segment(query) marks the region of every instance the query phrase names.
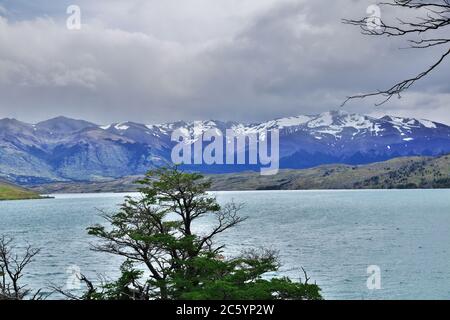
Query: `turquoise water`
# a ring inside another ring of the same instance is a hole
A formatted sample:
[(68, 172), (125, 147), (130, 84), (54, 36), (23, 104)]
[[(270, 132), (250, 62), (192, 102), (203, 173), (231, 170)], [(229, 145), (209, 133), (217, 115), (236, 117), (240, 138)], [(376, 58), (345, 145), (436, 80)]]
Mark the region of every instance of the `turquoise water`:
[[(219, 240), (227, 244), (226, 255), (231, 256), (248, 247), (267, 247), (279, 250), (283, 266), (280, 273), (297, 279), (304, 276), (300, 268), (304, 267), (310, 277), (322, 287), (325, 298), (330, 299), (450, 299), (450, 190), (386, 190), (382, 191), (301, 191), (217, 192), (217, 199), (222, 203), (233, 201), (245, 204), (242, 215), (249, 217), (242, 225), (222, 236)], [(102, 220), (98, 215), (98, 210), (114, 211), (123, 199), (124, 194), (91, 194), (87, 195), (57, 195), (56, 199), (7, 202), (0, 202), (0, 233), (14, 236), (19, 247), (27, 242), (43, 250), (30, 267), (25, 281), (33, 288), (47, 287), (50, 283), (63, 286), (70, 275), (71, 266), (75, 266), (91, 277), (115, 277), (120, 260), (109, 255), (93, 252), (89, 248), (96, 240), (86, 234), (85, 228)], [(368, 277), (367, 267), (375, 264), (381, 268), (381, 290), (368, 290), (366, 283)], [(213, 220), (205, 219), (198, 224), (199, 232), (211, 226)]]

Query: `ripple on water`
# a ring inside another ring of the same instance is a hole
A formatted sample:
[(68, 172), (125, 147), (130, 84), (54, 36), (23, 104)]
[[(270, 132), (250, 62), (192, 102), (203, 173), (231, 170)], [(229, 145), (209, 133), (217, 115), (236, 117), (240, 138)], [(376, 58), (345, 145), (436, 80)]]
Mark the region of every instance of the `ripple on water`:
[[(283, 265), (279, 272), (272, 275), (283, 275), (298, 279), (304, 277), (300, 267), (305, 268), (312, 280), (321, 285), (325, 298), (356, 299), (413, 299), (428, 298), (445, 299), (449, 297), (450, 283), (446, 280), (450, 278), (450, 190), (379, 190), (373, 191), (333, 191), (221, 192), (215, 193), (221, 203), (232, 201), (246, 203), (241, 215), (249, 217), (243, 224), (220, 237), (220, 241), (227, 245), (225, 256), (234, 256), (244, 248), (265, 246), (279, 251)], [(69, 267), (77, 266), (84, 274), (97, 279), (100, 273), (109, 278), (116, 278), (121, 259), (89, 250), (94, 239), (86, 234), (86, 227), (101, 222), (98, 209), (114, 212), (123, 200), (124, 194), (90, 194), (86, 195), (64, 195), (47, 200), (10, 202), (0, 203), (0, 233), (14, 236), (19, 244), (28, 242), (42, 250), (29, 270), (25, 280), (34, 288), (46, 287), (50, 283), (64, 285), (67, 280)], [(371, 265), (379, 265), (382, 271), (382, 290), (371, 291), (366, 288), (367, 268)], [(210, 227), (214, 220), (204, 218), (199, 225), (200, 230)]]

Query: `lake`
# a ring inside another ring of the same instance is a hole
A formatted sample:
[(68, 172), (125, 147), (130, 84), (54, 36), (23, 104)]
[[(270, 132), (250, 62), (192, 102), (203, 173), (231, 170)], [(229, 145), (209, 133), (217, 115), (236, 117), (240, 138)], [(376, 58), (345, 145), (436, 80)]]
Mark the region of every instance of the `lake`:
[[(215, 192), (220, 203), (233, 201), (245, 204), (241, 215), (249, 217), (243, 224), (221, 236), (220, 241), (227, 244), (225, 255), (230, 257), (245, 248), (262, 246), (279, 250), (282, 267), (278, 275), (286, 275), (296, 279), (304, 277), (300, 267), (305, 268), (311, 280), (320, 285), (325, 299), (450, 299), (450, 190), (363, 190), (359, 191), (266, 191), (244, 192)], [(104, 221), (98, 216), (99, 210), (114, 212), (123, 200), (124, 194), (95, 194), (73, 195), (56, 195), (56, 199), (0, 202), (0, 234), (12, 235), (20, 247), (27, 242), (42, 250), (34, 263), (30, 265), (24, 282), (29, 283), (31, 288), (47, 287), (49, 283), (63, 286), (76, 268), (91, 277), (116, 277), (120, 260), (112, 256), (91, 251), (89, 245), (97, 240), (87, 235), (86, 227)], [(381, 271), (381, 290), (369, 290), (367, 286), (367, 268), (372, 265), (379, 266)], [(213, 220), (204, 218), (197, 226), (198, 232), (211, 226)]]

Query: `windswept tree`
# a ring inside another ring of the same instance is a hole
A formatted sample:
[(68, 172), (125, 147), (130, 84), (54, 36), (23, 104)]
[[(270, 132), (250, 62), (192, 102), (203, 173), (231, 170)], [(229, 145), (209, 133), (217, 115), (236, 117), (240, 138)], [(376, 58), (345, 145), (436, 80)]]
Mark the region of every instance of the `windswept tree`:
[(0, 238), (0, 300), (22, 300), (28, 297), (31, 299), (37, 299), (41, 297), (39, 289), (32, 297), (32, 291), (25, 286), (27, 285), (22, 285), (21, 280), (24, 275), (25, 268), (32, 262), (35, 256), (39, 253), (40, 249), (35, 249), (30, 246), (26, 247), (21, 255), (17, 253), (19, 251), (13, 245), (13, 239), (2, 235)]
[(393, 85), (387, 89), (348, 97), (344, 104), (351, 99), (364, 98), (372, 96), (380, 96), (384, 97), (382, 101), (376, 105), (381, 105), (395, 96), (401, 97), (402, 92), (406, 91), (418, 81), (427, 76), (442, 64), (450, 54), (450, 0), (437, 0), (433, 1), (411, 0), (394, 0), (387, 2), (383, 2), (378, 5), (383, 8), (399, 9), (403, 16), (408, 16), (408, 19), (397, 18), (392, 21), (386, 21), (380, 17), (367, 17), (355, 20), (345, 19), (343, 23), (359, 26), (365, 35), (391, 38), (396, 37), (405, 38), (409, 48), (413, 49), (424, 50), (431, 48), (440, 48), (441, 53), (438, 58), (434, 61), (424, 70), (420, 73), (407, 78)]
[[(321, 299), (320, 290), (317, 285), (308, 283), (306, 275), (303, 282), (294, 282), (287, 278), (267, 279), (262, 278), (265, 273), (278, 270), (279, 266), (276, 253), (269, 250), (247, 250), (239, 256), (228, 259), (223, 256), (224, 246), (217, 244), (217, 236), (246, 220), (237, 215), (242, 206), (232, 203), (221, 207), (213, 196), (207, 193), (211, 183), (198, 174), (182, 172), (176, 167), (159, 169), (148, 172), (145, 178), (139, 181), (141, 197), (137, 199), (128, 197), (117, 213), (104, 215), (108, 225), (97, 225), (89, 228), (88, 232), (101, 241), (92, 249), (124, 257), (125, 261), (122, 265), (120, 278), (116, 281), (96, 287), (83, 276), (82, 280), (88, 285), (88, 290), (81, 299), (132, 299), (136, 300), (165, 299)], [(215, 224), (207, 231), (199, 232), (195, 227), (197, 220), (209, 217), (215, 217)]]

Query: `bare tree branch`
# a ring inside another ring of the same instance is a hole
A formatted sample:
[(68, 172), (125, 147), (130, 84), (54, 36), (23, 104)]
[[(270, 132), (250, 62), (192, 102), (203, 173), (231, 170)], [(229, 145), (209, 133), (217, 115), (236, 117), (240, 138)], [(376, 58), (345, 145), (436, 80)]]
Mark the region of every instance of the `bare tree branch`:
[(443, 31), (436, 38), (435, 33), (443, 30), (450, 25), (450, 0), (423, 1), (415, 0), (394, 0), (390, 2), (383, 2), (378, 5), (383, 6), (390, 6), (421, 13), (422, 16), (412, 18), (406, 21), (397, 17), (394, 23), (387, 23), (380, 18), (377, 26), (373, 27), (370, 23), (371, 16), (359, 20), (343, 19), (343, 23), (360, 27), (362, 34), (372, 36), (398, 37), (411, 36), (417, 37), (414, 39), (407, 39), (410, 48), (415, 49), (425, 49), (433, 47), (444, 47), (443, 52), (439, 59), (424, 71), (411, 78), (398, 82), (388, 89), (384, 90), (379, 90), (370, 93), (348, 96), (341, 106), (343, 106), (349, 101), (355, 99), (360, 99), (373, 96), (383, 96), (384, 98), (381, 102), (375, 104), (378, 106), (388, 101), (394, 96), (401, 97), (401, 93), (407, 90), (418, 81), (427, 76), (440, 65), (447, 58), (450, 53), (449, 42), (450, 44), (450, 37), (442, 37)]
[[(24, 253), (20, 256), (14, 252), (13, 239), (2, 236), (0, 238), (0, 300), (22, 300), (31, 293), (30, 289), (26, 289), (26, 285), (21, 285), (19, 280), (23, 277), (23, 270), (32, 262), (34, 258), (40, 251), (39, 249), (35, 249), (28, 245), (25, 249)], [(33, 295), (32, 299), (37, 299), (41, 297), (40, 290)]]
[(431, 66), (425, 71), (412, 78), (404, 80), (396, 84), (390, 88), (386, 90), (380, 90), (376, 92), (365, 94), (350, 96), (343, 102), (342, 106), (346, 104), (350, 100), (359, 98), (360, 99), (372, 96), (377, 96), (379, 95), (387, 97), (380, 103), (377, 103), (376, 106), (381, 105), (388, 101), (395, 95), (401, 98), (401, 93), (406, 90), (410, 88), (415, 82), (421, 79), (426, 76), (440, 64), (441, 64), (444, 59), (450, 54), (450, 48), (446, 53), (441, 56), (440, 59)]

